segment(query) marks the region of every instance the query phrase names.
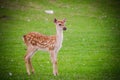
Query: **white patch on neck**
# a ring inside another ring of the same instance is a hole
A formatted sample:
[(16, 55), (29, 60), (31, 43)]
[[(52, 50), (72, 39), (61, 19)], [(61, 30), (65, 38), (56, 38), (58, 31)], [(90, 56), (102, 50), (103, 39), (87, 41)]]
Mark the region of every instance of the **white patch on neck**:
[(63, 30), (61, 30), (57, 29), (57, 46), (59, 50), (62, 46), (63, 38)]

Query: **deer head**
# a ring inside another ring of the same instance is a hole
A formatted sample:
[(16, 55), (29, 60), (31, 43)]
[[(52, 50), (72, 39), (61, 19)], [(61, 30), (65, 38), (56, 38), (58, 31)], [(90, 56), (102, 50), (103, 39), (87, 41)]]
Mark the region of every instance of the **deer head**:
[(67, 30), (67, 28), (65, 26), (66, 19), (61, 20), (57, 20), (55, 17), (54, 22), (56, 24), (56, 28), (60, 30)]

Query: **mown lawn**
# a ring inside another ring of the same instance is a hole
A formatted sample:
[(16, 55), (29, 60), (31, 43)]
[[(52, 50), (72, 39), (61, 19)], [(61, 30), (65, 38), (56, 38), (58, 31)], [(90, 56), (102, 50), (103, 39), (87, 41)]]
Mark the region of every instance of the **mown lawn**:
[[(120, 78), (120, 22), (120, 7), (119, 9), (120, 1), (118, 0), (93, 0), (95, 1), (89, 0), (4, 0), (0, 0), (0, 55), (0, 79), (3, 80), (119, 80)], [(36, 53), (32, 59), (32, 62), (35, 69), (35, 74), (28, 76), (26, 73), (25, 65), (24, 61), (25, 49), (26, 48), (21, 37), (25, 34), (29, 32), (34, 32), (32, 31), (43, 33), (41, 34), (51, 35), (55, 34), (55, 26), (53, 22), (53, 18), (62, 19), (67, 18), (66, 27), (67, 25), (68, 30), (64, 32), (64, 39), (63, 46), (60, 51), (58, 55), (58, 59), (59, 75), (57, 76), (53, 76), (52, 71), (52, 65), (50, 61), (49, 54), (46, 52), (42, 52), (40, 51)], [(44, 10), (53, 10), (55, 14), (46, 14)]]

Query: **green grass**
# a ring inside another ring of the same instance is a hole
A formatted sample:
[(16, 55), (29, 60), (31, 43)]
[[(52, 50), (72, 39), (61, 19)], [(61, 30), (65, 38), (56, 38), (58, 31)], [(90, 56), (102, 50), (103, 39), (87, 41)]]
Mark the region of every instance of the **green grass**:
[[(93, 0), (58, 0), (60, 1), (54, 0), (7, 0), (5, 1), (0, 1), (0, 57), (0, 79), (3, 80), (119, 80), (120, 78), (120, 42), (120, 11), (119, 4), (120, 6), (120, 1), (116, 0), (97, 0), (91, 1)], [(22, 40), (22, 36), (27, 33), (33, 31), (39, 32), (47, 35), (51, 35), (55, 34), (55, 26), (53, 22), (54, 17), (55, 18), (60, 19), (66, 18), (67, 20), (66, 25), (68, 29), (68, 30), (64, 32), (64, 39), (63, 46), (60, 51), (58, 55), (58, 59), (59, 75), (57, 76), (53, 76), (52, 71), (52, 65), (50, 61), (49, 54), (46, 53), (48, 52), (42, 52), (40, 51), (36, 53), (32, 59), (32, 62), (35, 69), (35, 74), (28, 76), (26, 73), (25, 65), (24, 60), (25, 50), (25, 46)], [(47, 14), (43, 11), (51, 9), (55, 13), (51, 15)], [(10, 76), (11, 72), (13, 74)]]

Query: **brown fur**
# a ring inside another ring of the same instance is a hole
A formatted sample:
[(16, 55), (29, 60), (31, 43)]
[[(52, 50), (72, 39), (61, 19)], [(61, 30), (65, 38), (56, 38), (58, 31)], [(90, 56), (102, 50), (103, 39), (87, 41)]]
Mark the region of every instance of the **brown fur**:
[(25, 43), (28, 47), (30, 45), (34, 46), (38, 46), (38, 50), (40, 48), (48, 48), (49, 50), (53, 50), (55, 47), (56, 37), (54, 36), (49, 36), (43, 35), (39, 33), (35, 32), (31, 32), (29, 33), (25, 35), (24, 35), (23, 39), (24, 38)]
[(51, 61), (53, 64), (53, 74), (56, 75), (58, 74), (57, 65), (57, 54), (61, 47), (62, 47), (63, 35), (63, 30), (66, 30), (66, 28), (64, 24), (65, 22), (65, 20), (61, 21), (59, 21), (56, 19), (54, 19), (54, 23), (56, 24), (56, 35), (52, 36), (48, 36), (35, 32), (31, 32), (23, 36), (24, 43), (26, 44), (27, 48), (26, 54), (24, 58), (25, 60), (26, 69), (28, 74), (29, 75), (30, 75), (30, 71), (31, 69), (33, 74), (34, 73), (34, 69), (31, 62), (31, 58), (36, 51), (39, 50), (44, 50), (49, 52), (50, 53)]

